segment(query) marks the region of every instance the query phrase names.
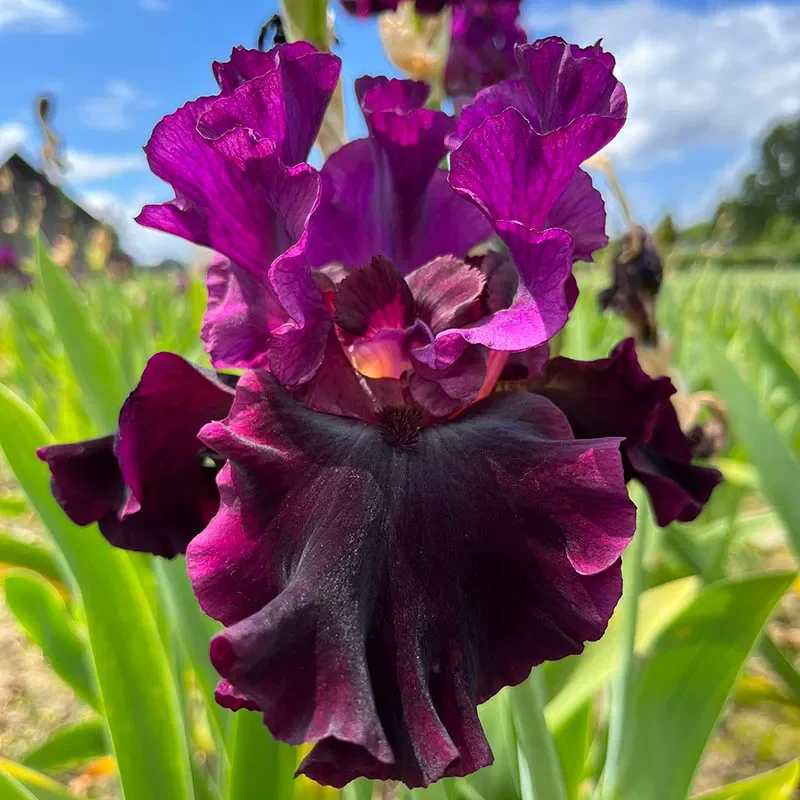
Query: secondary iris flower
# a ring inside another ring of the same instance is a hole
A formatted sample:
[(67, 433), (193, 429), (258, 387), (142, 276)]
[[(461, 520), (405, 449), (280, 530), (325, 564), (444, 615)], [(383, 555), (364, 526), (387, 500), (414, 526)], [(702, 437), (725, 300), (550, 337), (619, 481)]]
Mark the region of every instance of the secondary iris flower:
[[(625, 431), (588, 439), (542, 391), (494, 392), (509, 359), (536, 373), (550, 337), (563, 327), (576, 294), (571, 265), (605, 243), (603, 202), (579, 164), (613, 137), (625, 118), (624, 92), (600, 49), (577, 58), (601, 65), (587, 84), (564, 88), (584, 67), (564, 42), (546, 84), (520, 84), (520, 93), (497, 113), (472, 115), (471, 128), (424, 106), (427, 89), (420, 83), (361, 78), (356, 90), (370, 135), (338, 150), (318, 173), (305, 162), (340, 74), (338, 59), (298, 42), (263, 53), (235, 49), (229, 62), (215, 66), (221, 94), (188, 103), (158, 124), (145, 150), (153, 171), (174, 186), (174, 201), (144, 208), (138, 221), (215, 249), (203, 337), (216, 369), (244, 369), (228, 411), (229, 392), (188, 421), (181, 385), (170, 408), (153, 408), (157, 441), (167, 443), (174, 423), (181, 453), (192, 453), (212, 473), (218, 466), (219, 510), (187, 546), (187, 566), (200, 604), (226, 627), (211, 643), (211, 659), (222, 677), (217, 701), (233, 709), (259, 709), (276, 739), (315, 744), (299, 771), (338, 787), (359, 776), (401, 780), (411, 787), (474, 771), (492, 760), (475, 707), (546, 659), (562, 658), (601, 636), (621, 592), (620, 556), (634, 532), (634, 511), (627, 495), (620, 445)], [(160, 478), (149, 447), (126, 449), (122, 412), (115, 458), (131, 452), (143, 481)], [(72, 463), (60, 472), (55, 453), (46, 453), (54, 472), (56, 493), (69, 512)], [(517, 52), (530, 65), (546, 48), (535, 45)], [(145, 511), (144, 495), (122, 469), (125, 482)], [(452, 141), (450, 173), (438, 167)]]
[[(417, 0), (415, 7), (419, 14), (436, 14), (449, 5), (451, 9), (450, 34), (450, 46), (443, 77), (445, 93), (452, 97), (458, 109), (480, 90), (497, 82), (519, 75), (514, 55), (515, 46), (527, 40), (525, 32), (518, 24), (521, 0)], [(344, 8), (360, 17), (398, 9), (398, 0), (343, 0)]]
[[(359, 16), (367, 16), (385, 11), (396, 11), (402, 0), (342, 0), (342, 5), (350, 12)], [(432, 14), (440, 12), (443, 8), (453, 2), (458, 2), (462, 0), (415, 0), (415, 7), (418, 12), (424, 14)]]

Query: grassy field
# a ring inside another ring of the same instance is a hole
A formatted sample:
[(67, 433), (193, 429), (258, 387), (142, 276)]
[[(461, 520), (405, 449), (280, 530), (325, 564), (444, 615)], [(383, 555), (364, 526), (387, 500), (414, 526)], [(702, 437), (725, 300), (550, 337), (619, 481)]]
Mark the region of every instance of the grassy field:
[[(725, 406), (730, 426), (728, 445), (715, 462), (727, 478), (700, 518), (692, 525), (673, 525), (650, 536), (646, 556), (646, 585), (654, 589), (693, 575), (703, 584), (762, 571), (797, 569), (800, 539), (800, 271), (719, 270), (712, 265), (667, 276), (658, 307), (659, 324), (672, 346), (672, 373), (681, 393), (715, 392)], [(0, 296), (0, 382), (28, 403), (61, 442), (109, 432), (119, 395), (132, 388), (150, 354), (167, 349), (206, 364), (198, 335), (206, 294), (198, 278), (180, 292), (173, 277), (139, 275), (123, 284), (94, 279), (82, 287), (85, 303), (71, 290), (58, 294), (64, 283)], [(786, 763), (800, 752), (800, 585), (795, 581), (765, 628), (784, 661), (757, 645), (736, 682), (693, 784), (695, 793)], [(19, 761), (58, 730), (96, 717), (51, 670), (37, 645), (29, 643), (10, 608), (0, 605), (0, 757)], [(5, 462), (0, 463), (0, 563), (10, 575), (26, 567), (46, 577), (56, 559), (51, 543)], [(603, 270), (580, 272), (581, 297), (559, 344), (561, 354), (584, 359), (603, 357), (625, 335), (622, 321), (596, 311), (596, 295), (608, 282)], [(107, 764), (91, 757), (42, 770), (58, 782), (94, 796), (115, 796), (115, 777), (95, 777), (88, 765)], [(596, 738), (602, 738), (605, 693), (599, 685), (586, 724)], [(207, 725), (198, 723), (192, 733), (192, 746), (198, 759), (214, 758)], [(589, 750), (584, 771), (576, 778), (574, 798), (583, 797), (598, 768)], [(117, 358), (107, 365), (89, 357), (96, 342), (106, 342)], [(557, 673), (550, 688), (555, 700), (568, 679)], [(295, 797), (336, 797), (336, 792), (314, 794), (310, 784)], [(15, 554), (14, 541), (32, 545), (24, 559)], [(78, 629), (83, 623), (80, 607), (73, 613)], [(505, 799), (486, 791), (483, 800)], [(26, 563), (37, 551), (43, 561)], [(70, 591), (55, 581), (64, 597)]]

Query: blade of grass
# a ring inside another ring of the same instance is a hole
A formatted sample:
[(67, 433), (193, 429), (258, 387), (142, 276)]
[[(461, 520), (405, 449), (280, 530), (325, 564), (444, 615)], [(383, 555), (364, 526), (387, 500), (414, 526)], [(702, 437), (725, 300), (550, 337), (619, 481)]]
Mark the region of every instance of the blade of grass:
[(102, 331), (93, 315), (89, 312), (70, 274), (53, 263), (41, 238), (37, 242), (37, 259), (42, 288), (55, 324), (74, 374), (85, 396), (87, 409), (98, 430), (104, 433), (111, 433), (116, 427), (118, 414), (129, 388), (121, 367), (106, 335)]
[(715, 386), (723, 398), (728, 409), (732, 430), (752, 461), (759, 473), (762, 492), (785, 522), (790, 541), (796, 556), (800, 559), (800, 505), (797, 501), (797, 488), (800, 484), (800, 465), (785, 439), (781, 435), (759, 404), (750, 387), (744, 382), (735, 366), (726, 357), (724, 352), (715, 342), (707, 341), (708, 367), (714, 377)]

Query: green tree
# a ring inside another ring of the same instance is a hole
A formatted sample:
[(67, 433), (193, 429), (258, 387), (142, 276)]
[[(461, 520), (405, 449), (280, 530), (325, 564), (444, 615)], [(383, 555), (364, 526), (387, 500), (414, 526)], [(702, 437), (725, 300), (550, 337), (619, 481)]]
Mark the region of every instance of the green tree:
[(670, 214), (666, 214), (657, 227), (654, 235), (656, 244), (660, 249), (667, 250), (674, 246), (679, 236), (679, 233)]
[(730, 212), (736, 237), (739, 241), (752, 241), (762, 236), (776, 218), (781, 217), (800, 224), (800, 118), (779, 124), (767, 135), (761, 146), (760, 157), (757, 169), (744, 177), (738, 196), (721, 204), (717, 212), (717, 220), (724, 212)]

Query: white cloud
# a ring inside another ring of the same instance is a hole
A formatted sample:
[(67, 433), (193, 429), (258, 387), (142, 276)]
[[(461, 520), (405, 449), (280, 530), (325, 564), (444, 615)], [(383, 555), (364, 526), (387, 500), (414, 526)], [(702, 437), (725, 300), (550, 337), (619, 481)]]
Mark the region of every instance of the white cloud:
[(107, 191), (82, 192), (80, 199), (90, 211), (113, 226), (119, 234), (121, 247), (140, 264), (156, 264), (165, 259), (172, 258), (185, 262), (195, 259), (204, 263), (208, 260), (206, 256), (199, 256), (200, 248), (194, 247), (182, 239), (138, 225), (134, 220), (144, 204), (159, 201), (148, 191), (139, 191), (127, 200)]
[(4, 30), (12, 30), (39, 33), (62, 34), (78, 32), (83, 28), (83, 24), (75, 12), (60, 0), (0, 0), (0, 33)]
[(70, 183), (77, 184), (83, 184), (105, 180), (124, 174), (135, 172), (142, 172), (147, 170), (147, 165), (143, 153), (128, 153), (112, 155), (102, 155), (68, 149), (65, 156), (65, 176)]
[(84, 101), (81, 106), (81, 113), (86, 126), (95, 130), (108, 131), (123, 131), (132, 127), (136, 111), (152, 107), (153, 103), (152, 99), (144, 96), (132, 85), (124, 81), (115, 80), (108, 83), (103, 95)]
[(584, 45), (602, 37), (604, 46), (617, 57), (617, 73), (628, 88), (630, 119), (608, 151), (629, 167), (645, 167), (676, 158), (684, 148), (700, 145), (744, 146), (753, 141), (772, 120), (800, 112), (800, 7), (761, 2), (703, 11), (671, 7), (649, 0), (632, 0), (594, 5), (576, 4), (538, 19), (535, 4), (527, 21), (533, 29), (542, 30), (542, 25)]
[(140, 5), (142, 9), (152, 12), (164, 12), (170, 9), (170, 4), (168, 0), (140, 0)]
[(19, 123), (13, 122), (0, 125), (0, 162), (21, 146), (28, 136), (28, 132), (27, 127)]

